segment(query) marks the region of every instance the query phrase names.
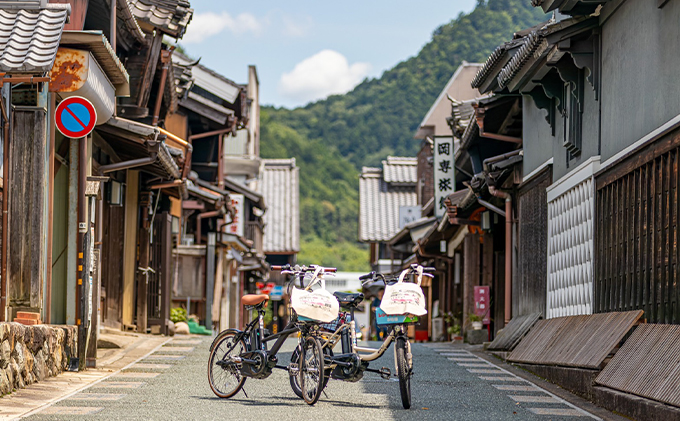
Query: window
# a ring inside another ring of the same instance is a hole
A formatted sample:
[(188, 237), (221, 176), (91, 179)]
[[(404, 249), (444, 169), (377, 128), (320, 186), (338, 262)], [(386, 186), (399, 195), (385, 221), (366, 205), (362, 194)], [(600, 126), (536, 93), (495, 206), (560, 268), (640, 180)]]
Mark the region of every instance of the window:
[(577, 71), (577, 76), (574, 81), (565, 82), (563, 92), (564, 106), (562, 113), (564, 124), (564, 140), (563, 145), (569, 152), (568, 157), (571, 159), (580, 154), (582, 143), (582, 125), (583, 103), (584, 81), (584, 70), (582, 69)]

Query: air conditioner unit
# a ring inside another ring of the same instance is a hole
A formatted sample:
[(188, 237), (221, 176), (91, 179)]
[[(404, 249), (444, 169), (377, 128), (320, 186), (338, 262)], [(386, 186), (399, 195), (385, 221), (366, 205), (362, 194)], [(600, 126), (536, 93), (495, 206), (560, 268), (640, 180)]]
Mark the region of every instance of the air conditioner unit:
[(437, 317), (432, 319), (432, 340), (435, 341), (441, 341), (445, 340), (444, 336), (443, 325), (443, 318), (439, 317)]

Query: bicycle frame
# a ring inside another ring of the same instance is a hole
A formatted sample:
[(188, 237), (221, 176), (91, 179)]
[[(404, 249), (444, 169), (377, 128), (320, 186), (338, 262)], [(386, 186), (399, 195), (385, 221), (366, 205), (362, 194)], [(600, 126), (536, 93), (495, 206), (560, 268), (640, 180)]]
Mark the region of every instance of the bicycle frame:
[(405, 336), (405, 328), (402, 324), (393, 326), (388, 335), (379, 348), (361, 347), (357, 345), (355, 322), (352, 315), (352, 320), (339, 326), (329, 337), (323, 339), (322, 347), (329, 346), (332, 350), (338, 343), (342, 341), (342, 334), (344, 330), (350, 329), (351, 335), (351, 352), (357, 354), (362, 361), (373, 361), (381, 357), (389, 347), (392, 342), (399, 336)]
[[(239, 340), (244, 339), (248, 352), (256, 350), (265, 351), (268, 356), (275, 356), (278, 352), (285, 341), (290, 335), (299, 331), (300, 329), (295, 321), (290, 321), (282, 331), (275, 334), (264, 337), (264, 323), (263, 318), (264, 312), (258, 311), (258, 317), (249, 322), (244, 330), (239, 332), (230, 348), (228, 349), (227, 354), (237, 344)], [(265, 343), (277, 339), (272, 348), (268, 350)], [(254, 336), (254, 344), (252, 340), (252, 333), (256, 331), (254, 328), (257, 323), (257, 331), (260, 334)]]

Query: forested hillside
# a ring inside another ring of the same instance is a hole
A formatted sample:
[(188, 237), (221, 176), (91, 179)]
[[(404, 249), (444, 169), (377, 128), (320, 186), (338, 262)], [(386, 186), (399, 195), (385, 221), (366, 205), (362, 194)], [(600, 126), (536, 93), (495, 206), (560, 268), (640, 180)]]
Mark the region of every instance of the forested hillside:
[(532, 8), (530, 0), (479, 0), (475, 10), (468, 14), (463, 14), (434, 30), (432, 38), (417, 55), (398, 64), (376, 79), (367, 79), (346, 95), (338, 95), (295, 109), (265, 107), (262, 114), (261, 155), (266, 158), (296, 157), (300, 170), (302, 249), (299, 260), (306, 263), (339, 264), (342, 270), (368, 270), (368, 260), (365, 248), (357, 244), (358, 176), (361, 166), (378, 166), (387, 155), (415, 156), (420, 144), (412, 138), (415, 130), (436, 97), (461, 62), (483, 62), (497, 45), (509, 39), (514, 32), (537, 24), (547, 19), (539, 8)]

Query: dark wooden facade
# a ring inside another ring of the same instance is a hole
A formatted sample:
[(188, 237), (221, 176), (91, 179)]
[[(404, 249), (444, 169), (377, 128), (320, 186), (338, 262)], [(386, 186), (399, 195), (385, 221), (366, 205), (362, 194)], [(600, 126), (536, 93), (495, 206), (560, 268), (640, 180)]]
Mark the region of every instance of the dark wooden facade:
[(680, 210), (679, 192), (680, 176), (678, 169), (680, 154), (680, 128), (675, 130), (651, 143), (597, 175), (596, 179), (597, 199), (596, 203), (594, 312), (604, 312), (642, 309), (647, 320), (654, 323), (680, 323), (680, 291), (678, 287), (680, 252), (678, 241), (678, 214)]
[(519, 187), (518, 196), (518, 253), (519, 257), (512, 287), (512, 316), (515, 317), (527, 314), (539, 312), (545, 316), (546, 298), (547, 254), (548, 220), (547, 197), (546, 188), (552, 184), (552, 167), (548, 166), (530, 180)]
[(123, 294), (124, 275), (122, 263), (124, 259), (124, 240), (125, 206), (111, 206), (108, 200), (104, 200), (102, 224), (103, 234), (102, 249), (107, 258), (102, 261), (101, 275), (102, 285), (102, 323), (107, 326), (117, 328), (121, 327), (123, 304), (122, 298)]
[(13, 126), (10, 157), (10, 191), (14, 192), (13, 199), (9, 201), (9, 235), (8, 244), (12, 244), (12, 252), (8, 254), (8, 278), (9, 282), (8, 301), (10, 307), (30, 309), (39, 312), (42, 304), (43, 256), (46, 241), (43, 234), (44, 220), (43, 215), (45, 199), (46, 125), (46, 110), (38, 107), (17, 107), (13, 112)]
[(150, 255), (149, 264), (153, 271), (149, 273), (147, 288), (147, 314), (149, 326), (159, 325), (161, 333), (168, 335), (168, 321), (170, 317), (171, 289), (172, 271), (172, 234), (171, 230), (172, 216), (167, 212), (163, 212), (155, 216), (152, 227), (153, 231), (152, 235), (153, 241), (150, 248)]

